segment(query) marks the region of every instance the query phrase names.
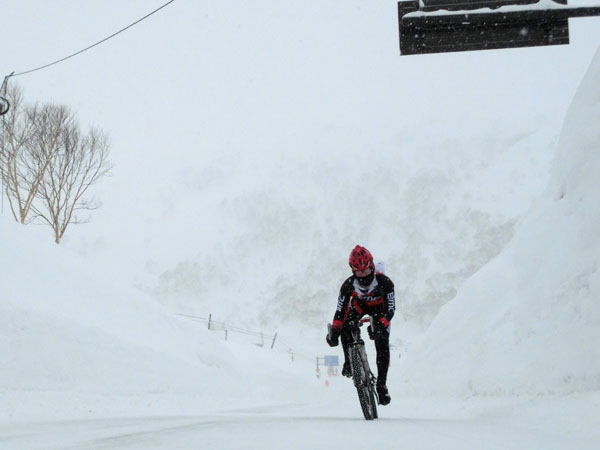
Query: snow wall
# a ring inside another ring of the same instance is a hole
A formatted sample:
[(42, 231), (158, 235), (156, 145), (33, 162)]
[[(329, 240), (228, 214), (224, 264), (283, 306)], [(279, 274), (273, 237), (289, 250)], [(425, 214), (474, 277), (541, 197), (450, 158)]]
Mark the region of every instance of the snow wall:
[(404, 360), (399, 370), (404, 388), (410, 391), (471, 395), (568, 393), (600, 389), (600, 274), (597, 269), (600, 253), (600, 72), (600, 49), (596, 54), (570, 106), (563, 128), (549, 186), (545, 193), (517, 225), (514, 237), (503, 252), (480, 270), (463, 285), (456, 298), (445, 306), (422, 339)]

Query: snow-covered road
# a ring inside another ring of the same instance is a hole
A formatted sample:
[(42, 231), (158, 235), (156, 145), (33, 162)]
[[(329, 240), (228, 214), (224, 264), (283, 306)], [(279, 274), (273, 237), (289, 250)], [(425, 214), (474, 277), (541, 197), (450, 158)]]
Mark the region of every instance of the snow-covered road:
[(249, 409), (238, 409), (196, 416), (174, 417), (116, 418), (14, 424), (0, 427), (0, 447), (7, 450), (12, 449), (46, 450), (155, 449), (283, 449), (342, 448), (349, 450), (371, 448), (376, 449), (521, 450), (542, 449), (546, 450), (563, 449), (593, 450), (598, 448), (598, 441), (591, 423), (584, 424), (569, 412), (569, 398), (521, 401), (521, 405), (509, 400), (425, 401), (418, 404), (413, 400), (380, 409), (380, 420), (369, 422), (362, 419), (358, 405), (353, 398), (337, 404), (283, 405)]

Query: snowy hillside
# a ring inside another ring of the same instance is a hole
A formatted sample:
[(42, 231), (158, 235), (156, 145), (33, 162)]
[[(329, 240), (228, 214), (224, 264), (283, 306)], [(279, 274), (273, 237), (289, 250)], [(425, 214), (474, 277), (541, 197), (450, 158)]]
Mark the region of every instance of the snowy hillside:
[[(272, 403), (281, 397), (282, 390), (294, 396), (287, 388), (287, 381), (304, 384), (310, 372), (306, 369), (298, 376), (280, 374), (282, 383), (272, 387), (266, 381), (290, 361), (288, 355), (259, 349), (252, 344), (225, 345), (223, 338), (190, 321), (177, 318), (153, 300), (135, 289), (116, 284), (90, 267), (82, 267), (81, 258), (51, 243), (40, 229), (29, 229), (0, 217), (2, 257), (0, 264), (2, 295), (0, 303), (0, 352), (3, 362), (0, 368), (1, 421), (25, 419), (117, 415), (197, 413), (221, 405), (226, 397), (229, 407)], [(253, 371), (246, 371), (249, 359), (255, 366)]]
[(401, 368), (408, 389), (467, 394), (566, 393), (600, 390), (600, 301), (600, 274), (598, 270), (600, 250), (600, 209), (597, 202), (600, 197), (600, 128), (600, 51), (598, 51), (570, 107), (561, 135), (558, 153), (547, 192), (516, 226), (515, 236), (501, 254), (466, 282), (455, 299), (444, 307), (432, 325), (421, 345), (414, 348)]
[[(457, 148), (446, 142), (431, 144), (435, 149), (418, 147), (403, 154), (403, 148), (369, 148), (369, 164), (361, 164), (360, 148), (329, 145), (326, 154), (308, 150), (304, 156), (290, 156), (261, 170), (260, 182), (249, 182), (242, 192), (224, 189), (223, 180), (215, 179), (207, 186), (194, 187), (174, 204), (169, 214), (184, 218), (192, 200), (210, 192), (208, 206), (203, 199), (200, 208), (214, 210), (211, 220), (216, 222), (219, 235), (189, 232), (201, 250), (159, 274), (155, 288), (149, 291), (161, 302), (198, 311), (216, 311), (228, 318), (233, 309), (253, 318), (257, 313), (264, 325), (269, 327), (298, 322), (308, 325), (322, 322), (324, 317), (329, 318), (338, 283), (347, 272), (347, 253), (358, 237), (385, 261), (398, 285), (404, 317), (419, 324), (429, 322), (443, 303), (453, 298), (459, 285), (503, 248), (512, 236), (514, 223), (541, 191), (547, 179), (553, 144), (547, 141), (547, 133), (532, 128), (518, 131), (498, 139), (487, 136), (460, 143), (466, 148)], [(237, 299), (229, 305), (215, 305), (213, 299), (218, 296)]]

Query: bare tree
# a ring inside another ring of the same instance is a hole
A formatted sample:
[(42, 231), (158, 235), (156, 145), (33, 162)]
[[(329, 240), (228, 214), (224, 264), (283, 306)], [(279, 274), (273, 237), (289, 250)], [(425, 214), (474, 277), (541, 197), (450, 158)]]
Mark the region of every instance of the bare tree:
[(3, 116), (0, 125), (0, 174), (3, 182), (4, 192), (9, 202), (14, 219), (22, 223), (26, 223), (32, 204), (36, 196), (40, 179), (29, 172), (32, 161), (31, 154), (31, 144), (36, 131), (35, 122), (31, 119), (37, 116), (38, 106), (24, 107), (22, 91), (16, 87), (8, 90), (8, 97), (12, 107), (7, 114)]
[(20, 88), (14, 87), (7, 92), (12, 106), (9, 113), (2, 117), (0, 132), (0, 172), (4, 186), (3, 194), (7, 197), (15, 220), (25, 224), (36, 220), (49, 224), (53, 229), (56, 243), (60, 242), (69, 224), (87, 222), (88, 218), (78, 217), (77, 212), (83, 210), (94, 210), (99, 204), (85, 196), (89, 188), (110, 172), (111, 166), (107, 159), (110, 145), (107, 134), (97, 129), (92, 129), (86, 134), (82, 133), (73, 113), (68, 107), (52, 104), (25, 106)]
[[(44, 172), (44, 176), (38, 190), (38, 196), (40, 203), (34, 206), (37, 216), (53, 228), (56, 243), (60, 242), (69, 224), (76, 224), (88, 222), (90, 217), (82, 217), (77, 214), (83, 210), (89, 211), (97, 208), (99, 203), (85, 196), (89, 188), (109, 173), (112, 167), (108, 160), (108, 156), (110, 144), (107, 134), (97, 129), (91, 129), (86, 135), (82, 133), (77, 123), (74, 121), (65, 126), (61, 126), (61, 134), (57, 148), (47, 168)], [(53, 119), (59, 120), (58, 116)]]

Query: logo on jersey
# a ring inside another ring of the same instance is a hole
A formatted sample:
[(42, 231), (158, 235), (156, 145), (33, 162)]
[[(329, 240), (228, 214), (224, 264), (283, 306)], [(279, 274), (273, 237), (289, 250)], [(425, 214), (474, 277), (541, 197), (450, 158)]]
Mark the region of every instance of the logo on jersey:
[(391, 292), (387, 294), (387, 302), (388, 310), (391, 311), (395, 310), (395, 296), (394, 292)]
[(367, 295), (360, 297), (360, 300), (366, 303), (379, 302), (382, 300), (382, 297), (380, 296)]
[(345, 296), (341, 295), (338, 298), (337, 311), (342, 312), (344, 308), (344, 306)]

